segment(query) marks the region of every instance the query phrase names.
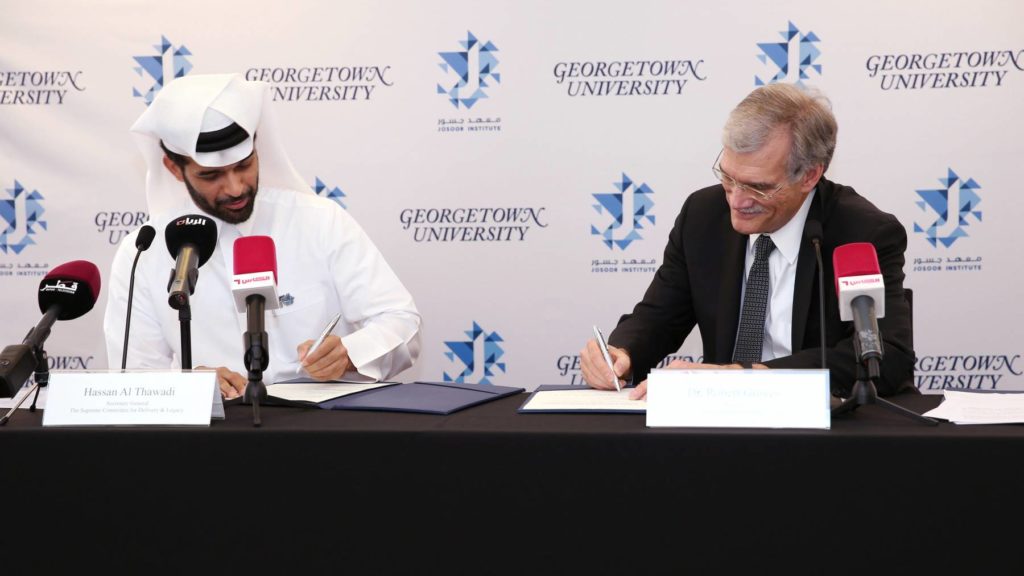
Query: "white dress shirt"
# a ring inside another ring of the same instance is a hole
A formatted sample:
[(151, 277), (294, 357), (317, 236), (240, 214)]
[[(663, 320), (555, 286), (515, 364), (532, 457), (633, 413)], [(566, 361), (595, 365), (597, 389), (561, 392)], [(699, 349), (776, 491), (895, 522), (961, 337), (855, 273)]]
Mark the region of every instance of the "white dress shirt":
[[(218, 243), (212, 257), (200, 268), (195, 292), (191, 298), (191, 344), (192, 366), (225, 367), (245, 375), (243, 340), (247, 314), (237, 312), (231, 292), (234, 240), (245, 235), (266, 235), (274, 239), (277, 265), (277, 292), (284, 306), (265, 312), (265, 327), (269, 340), (269, 364), (263, 375), (266, 383), (303, 375), (296, 349), (300, 343), (317, 337), (330, 319), (340, 312), (342, 317), (333, 332), (340, 336), (357, 371), (365, 377), (385, 381), (413, 364), (420, 351), (420, 316), (410, 295), (364, 231), (348, 213), (329, 199), (288, 190), (260, 187), (251, 219), (235, 226), (213, 218), (218, 227)], [(150, 249), (141, 256), (136, 274), (127, 361), (129, 369), (176, 369), (182, 364), (179, 315), (167, 302), (168, 277), (175, 263), (164, 242), (164, 228), (173, 218), (202, 212), (187, 198), (182, 204), (149, 222), (158, 232)], [(110, 368), (120, 367), (131, 265), (135, 254), (135, 231), (123, 240), (112, 263), (104, 324)]]
[[(762, 346), (762, 361), (792, 355), (792, 317), (797, 263), (805, 224), (816, 189), (811, 191), (796, 214), (780, 229), (768, 235), (777, 248), (769, 255), (769, 298), (765, 318), (765, 329)], [(746, 251), (743, 290), (745, 296), (746, 281), (755, 258), (754, 245), (760, 234), (756, 234), (749, 237)]]

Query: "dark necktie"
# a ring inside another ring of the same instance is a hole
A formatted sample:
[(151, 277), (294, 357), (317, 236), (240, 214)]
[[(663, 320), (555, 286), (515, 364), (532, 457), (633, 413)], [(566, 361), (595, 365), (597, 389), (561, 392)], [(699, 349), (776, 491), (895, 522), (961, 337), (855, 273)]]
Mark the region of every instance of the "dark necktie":
[(747, 279), (736, 344), (733, 358), (733, 362), (757, 362), (761, 361), (763, 338), (765, 327), (765, 314), (769, 296), (769, 278), (768, 259), (775, 246), (770, 237), (761, 234), (755, 243), (755, 258)]

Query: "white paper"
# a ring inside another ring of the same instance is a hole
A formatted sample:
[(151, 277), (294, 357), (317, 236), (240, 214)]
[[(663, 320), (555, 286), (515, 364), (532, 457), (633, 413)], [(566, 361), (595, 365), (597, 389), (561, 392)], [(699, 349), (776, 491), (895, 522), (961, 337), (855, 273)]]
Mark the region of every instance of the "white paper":
[(632, 389), (624, 389), (620, 391), (608, 390), (598, 390), (587, 387), (580, 387), (579, 389), (565, 390), (541, 390), (533, 393), (532, 398), (520, 409), (524, 411), (562, 411), (641, 411), (646, 410), (646, 400), (630, 400), (629, 395)]
[(281, 382), (266, 386), (268, 395), (278, 398), (293, 401), (301, 401), (317, 403), (359, 392), (394, 384), (387, 382), (359, 383), (333, 382)]
[(647, 408), (647, 427), (660, 427), (811, 428), (829, 429), (831, 420), (829, 378), (827, 370), (677, 370), (661, 369), (652, 371), (648, 377)]
[(923, 415), (943, 419), (959, 424), (995, 424), (1024, 423), (1024, 394), (1002, 393), (977, 393), (949, 390), (945, 390), (944, 395), (944, 401), (936, 408)]

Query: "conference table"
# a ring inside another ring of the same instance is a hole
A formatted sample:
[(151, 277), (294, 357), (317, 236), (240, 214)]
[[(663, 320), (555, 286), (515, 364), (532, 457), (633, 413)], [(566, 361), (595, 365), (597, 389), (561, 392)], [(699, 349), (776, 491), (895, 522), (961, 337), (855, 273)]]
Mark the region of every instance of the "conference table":
[[(639, 414), (517, 414), (527, 395), (521, 393), (448, 415), (262, 407), (262, 427), (253, 427), (251, 406), (227, 406), (227, 419), (201, 428), (43, 428), (40, 414), (22, 410), (0, 431), (1, 485), (6, 503), (0, 539), (0, 559), (7, 568), (21, 564), (31, 573), (104, 572), (159, 573), (257, 572), (375, 574), (526, 574), (559, 572), (571, 574), (892, 573), (1023, 573), (1024, 564), (1018, 551), (1024, 428), (1016, 425), (960, 426), (945, 422), (933, 428), (872, 404), (833, 419), (831, 429), (648, 428)], [(939, 404), (940, 396), (907, 394), (892, 400), (920, 414)]]

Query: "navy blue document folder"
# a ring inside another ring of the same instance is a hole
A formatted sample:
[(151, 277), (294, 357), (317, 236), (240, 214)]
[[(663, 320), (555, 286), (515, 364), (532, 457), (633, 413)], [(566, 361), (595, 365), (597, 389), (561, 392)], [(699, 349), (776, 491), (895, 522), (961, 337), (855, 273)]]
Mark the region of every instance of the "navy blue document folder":
[(412, 382), (367, 390), (319, 403), (322, 408), (340, 410), (370, 410), (408, 412), (438, 414), (450, 414), (457, 411), (525, 391), (525, 388), (475, 384), (464, 384), (448, 382)]

